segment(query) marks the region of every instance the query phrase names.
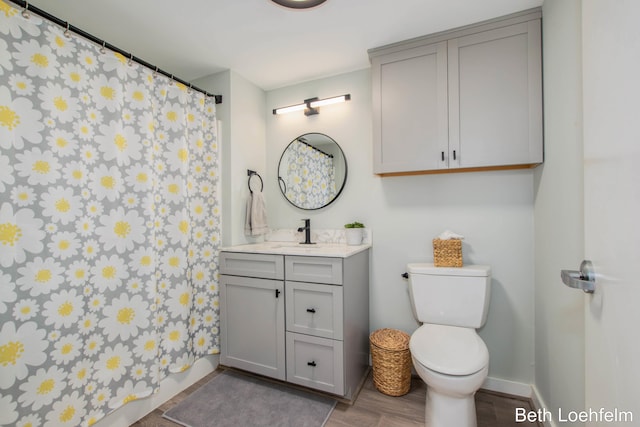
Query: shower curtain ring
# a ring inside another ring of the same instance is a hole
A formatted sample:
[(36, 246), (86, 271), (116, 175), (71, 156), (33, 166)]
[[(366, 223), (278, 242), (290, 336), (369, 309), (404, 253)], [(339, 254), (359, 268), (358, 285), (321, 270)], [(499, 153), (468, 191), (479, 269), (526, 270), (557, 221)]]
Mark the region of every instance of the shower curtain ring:
[(103, 41), (102, 43), (102, 47), (100, 49), (100, 53), (105, 54), (106, 52), (106, 41)]
[(29, 6), (28, 2), (26, 0), (25, 2), (25, 7), (22, 12), (22, 16), (26, 19), (28, 19), (30, 18), (30, 14), (28, 10)]
[(127, 63), (130, 67), (133, 63), (133, 55), (134, 54), (130, 53), (130, 58), (129, 56), (128, 63)]
[(67, 38), (71, 38), (70, 29), (70, 25), (68, 21), (66, 24), (66, 28), (63, 34)]

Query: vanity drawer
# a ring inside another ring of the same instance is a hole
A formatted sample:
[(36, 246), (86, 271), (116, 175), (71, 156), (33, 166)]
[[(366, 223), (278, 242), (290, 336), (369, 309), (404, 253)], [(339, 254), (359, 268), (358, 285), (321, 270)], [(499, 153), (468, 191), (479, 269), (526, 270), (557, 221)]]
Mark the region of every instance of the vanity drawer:
[(272, 279), (280, 280), (284, 279), (284, 261), (282, 255), (260, 254), (229, 252), (221, 252), (219, 257), (220, 269), (221, 274), (250, 277)]
[(287, 381), (319, 390), (340, 395), (344, 395), (343, 358), (343, 342), (339, 341), (300, 334), (287, 332), (286, 345)]
[(341, 286), (285, 281), (286, 307), (286, 323), (288, 331), (328, 338), (343, 340), (343, 290)]
[(287, 280), (306, 282), (321, 283), (341, 285), (343, 273), (343, 259), (339, 258), (299, 256), (286, 256), (285, 261), (285, 270)]

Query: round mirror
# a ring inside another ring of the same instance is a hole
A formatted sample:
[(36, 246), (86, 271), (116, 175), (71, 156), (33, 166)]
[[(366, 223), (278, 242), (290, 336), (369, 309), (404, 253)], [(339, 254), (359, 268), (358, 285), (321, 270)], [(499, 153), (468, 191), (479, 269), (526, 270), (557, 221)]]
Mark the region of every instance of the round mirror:
[(330, 204), (339, 196), (345, 185), (347, 173), (347, 163), (343, 152), (339, 145), (331, 138), (321, 133), (307, 133), (296, 138), (287, 146), (281, 157), (278, 168), (278, 179), (280, 188), (285, 198), (296, 207), (307, 210), (313, 210), (322, 208)]

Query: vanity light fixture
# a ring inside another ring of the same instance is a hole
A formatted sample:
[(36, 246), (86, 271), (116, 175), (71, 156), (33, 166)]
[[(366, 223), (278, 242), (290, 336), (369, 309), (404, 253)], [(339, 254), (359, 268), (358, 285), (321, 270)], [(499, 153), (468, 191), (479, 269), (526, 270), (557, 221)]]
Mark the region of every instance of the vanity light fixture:
[(278, 115), (297, 111), (304, 110), (304, 114), (307, 116), (319, 114), (319, 107), (343, 102), (350, 101), (351, 97), (350, 94), (346, 94), (329, 98), (319, 99), (316, 97), (307, 99), (302, 103), (284, 107), (277, 108), (272, 110), (274, 115)]

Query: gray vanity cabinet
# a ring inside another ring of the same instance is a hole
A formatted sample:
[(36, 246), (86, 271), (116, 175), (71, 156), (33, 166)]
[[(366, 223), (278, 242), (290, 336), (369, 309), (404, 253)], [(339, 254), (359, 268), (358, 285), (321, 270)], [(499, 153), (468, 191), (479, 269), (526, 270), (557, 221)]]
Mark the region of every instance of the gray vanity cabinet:
[[(248, 253), (221, 252), (221, 363), (334, 394), (350, 399), (357, 390), (368, 370), (369, 352), (368, 336), (369, 332), (369, 251), (365, 250), (344, 258), (338, 257), (252, 254)], [(284, 294), (276, 295), (283, 285)], [(280, 268), (284, 276), (279, 275)]]
[(479, 168), (530, 167), (543, 162), (542, 108), (541, 23), (539, 10), (523, 12), (483, 23), (369, 50), (372, 67), (372, 95), (374, 130), (374, 172), (380, 174), (473, 170)]

